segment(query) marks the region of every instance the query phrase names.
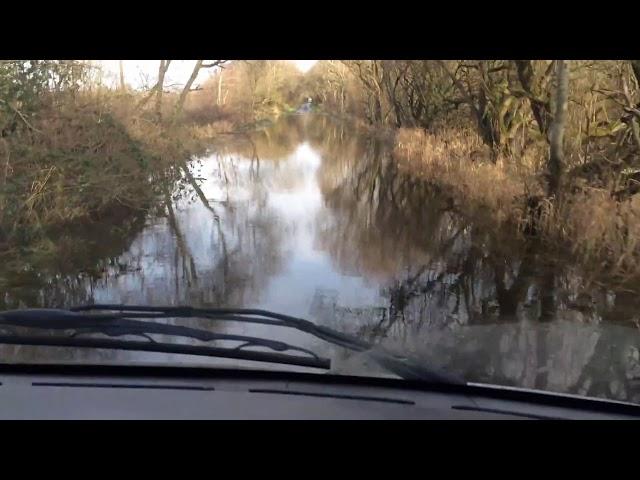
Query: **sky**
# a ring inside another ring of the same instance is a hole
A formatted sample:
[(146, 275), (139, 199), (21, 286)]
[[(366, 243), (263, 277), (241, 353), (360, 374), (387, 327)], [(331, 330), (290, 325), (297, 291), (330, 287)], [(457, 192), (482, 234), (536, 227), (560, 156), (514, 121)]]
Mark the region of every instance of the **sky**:
[[(146, 86), (150, 86), (154, 84), (157, 76), (159, 60), (123, 60), (125, 82), (134, 88), (138, 88)], [(165, 77), (165, 83), (169, 88), (173, 85), (178, 87), (183, 85), (189, 77), (195, 64), (196, 60), (173, 60)], [(107, 74), (106, 82), (109, 83), (117, 84), (119, 73), (119, 60), (103, 60), (97, 62), (103, 66)], [(318, 61), (315, 60), (291, 60), (301, 71), (306, 72)], [(197, 78), (195, 84), (203, 82), (212, 72), (203, 68)]]
[(301, 71), (306, 72), (313, 67), (314, 64), (317, 63), (317, 60), (293, 60), (294, 63)]

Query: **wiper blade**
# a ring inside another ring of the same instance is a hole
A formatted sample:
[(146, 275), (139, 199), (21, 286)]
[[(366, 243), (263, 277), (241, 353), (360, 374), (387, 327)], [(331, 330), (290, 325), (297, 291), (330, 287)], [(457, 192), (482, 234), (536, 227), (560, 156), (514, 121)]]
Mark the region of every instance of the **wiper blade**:
[(305, 332), (330, 343), (358, 352), (366, 352), (380, 365), (404, 379), (419, 380), (426, 382), (465, 385), (464, 380), (447, 372), (443, 372), (433, 367), (425, 367), (413, 362), (408, 358), (397, 356), (378, 345), (374, 345), (356, 337), (319, 325), (307, 320), (283, 314), (261, 309), (233, 308), (198, 308), (187, 306), (131, 306), (112, 304), (98, 304), (73, 308), (72, 311), (89, 311), (93, 310), (126, 312), (127, 316), (142, 316), (150, 314), (171, 317), (191, 317), (208, 318), (215, 321), (232, 321), (289, 327)]
[[(260, 309), (232, 308), (198, 308), (186, 306), (135, 306), (104, 304), (97, 304), (77, 307), (67, 310), (54, 310), (40, 309), (33, 315), (34, 310), (20, 310), (8, 312), (0, 312), (0, 323), (17, 322), (22, 326), (32, 325), (36, 328), (65, 328), (76, 329), (91, 328), (103, 333), (122, 334), (135, 331), (139, 334), (148, 333), (165, 333), (196, 338), (194, 330), (200, 335), (223, 335), (201, 330), (178, 326), (136, 321), (131, 319), (172, 318), (203, 318), (214, 322), (230, 321), (287, 327), (302, 331), (332, 344), (358, 352), (366, 352), (380, 365), (403, 378), (419, 380), (435, 383), (464, 384), (463, 380), (447, 373), (413, 363), (410, 359), (397, 356), (376, 345), (371, 344), (361, 339), (314, 323), (304, 319)], [(317, 361), (317, 356), (308, 350), (288, 346), (290, 350), (296, 350), (312, 354)], [(254, 342), (271, 342), (273, 341), (248, 337)], [(108, 311), (109, 313), (84, 313), (90, 311)], [(163, 331), (149, 331), (154, 329), (163, 329)], [(165, 327), (176, 327), (172, 331)]]
[(158, 353), (181, 354), (262, 362), (273, 363), (324, 369), (330, 369), (330, 360), (321, 358), (297, 356), (271, 352), (240, 350), (236, 348), (222, 348), (205, 346), (176, 344), (140, 341), (131, 341), (108, 339), (46, 336), (0, 335), (0, 344), (65, 347), (103, 349), (138, 351), (144, 351)]
[(201, 329), (178, 325), (128, 319), (122, 314), (97, 314), (88, 315), (68, 310), (50, 309), (26, 309), (0, 312), (0, 325), (8, 325), (32, 328), (63, 330), (72, 329), (77, 331), (74, 336), (91, 333), (100, 333), (110, 336), (114, 336), (160, 334), (197, 339), (204, 342), (225, 340), (245, 342), (237, 348), (245, 348), (251, 346), (259, 346), (282, 352), (290, 350), (305, 353), (314, 358), (318, 358), (316, 354), (310, 350), (290, 345), (285, 342), (248, 336), (213, 332)]
[[(0, 336), (0, 344), (12, 344), (129, 350), (140, 350), (154, 352), (184, 354), (268, 362), (326, 369), (330, 369), (330, 361), (320, 357), (310, 350), (290, 345), (285, 342), (248, 336), (213, 332), (184, 326), (127, 319), (121, 314), (87, 315), (66, 310), (50, 309), (27, 309), (0, 312), (0, 325), (6, 325), (27, 328), (63, 330), (75, 330), (71, 337), (11, 335)], [(223, 348), (160, 343), (150, 338), (151, 342), (138, 342), (89, 338), (79, 338), (79, 334), (100, 333), (110, 336), (141, 335), (156, 334), (193, 338), (205, 342), (218, 340), (244, 342), (234, 348)], [(263, 352), (247, 351), (248, 347), (266, 347), (278, 352), (293, 351), (305, 353), (308, 357)]]

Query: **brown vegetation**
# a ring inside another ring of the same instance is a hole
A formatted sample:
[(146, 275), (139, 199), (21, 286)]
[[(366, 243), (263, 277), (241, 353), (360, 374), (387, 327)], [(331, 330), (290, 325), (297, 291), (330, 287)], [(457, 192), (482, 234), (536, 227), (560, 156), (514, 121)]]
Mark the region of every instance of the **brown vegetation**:
[[(470, 215), (484, 214), (499, 224), (512, 224), (515, 230), (562, 249), (567, 248), (588, 265), (624, 278), (640, 273), (640, 249), (638, 245), (638, 203), (640, 155), (640, 97), (638, 61), (502, 61), (370, 61), (320, 62), (309, 74), (308, 88), (314, 88), (326, 109), (361, 119), (374, 128), (396, 128), (396, 160), (448, 193), (458, 209)], [(320, 82), (323, 77), (334, 81)]]
[(91, 221), (106, 216), (142, 213), (152, 206), (164, 183), (176, 177), (176, 161), (182, 161), (203, 148), (206, 142), (219, 133), (233, 128), (215, 105), (207, 111), (191, 109), (186, 95), (163, 91), (162, 78), (170, 61), (162, 61), (160, 79), (148, 93), (127, 90), (121, 81), (117, 90), (106, 88), (92, 76), (93, 66), (85, 62), (47, 61), (3, 61), (0, 65), (0, 173), (0, 242), (5, 249), (17, 244), (25, 246), (42, 237), (41, 233), (72, 223)]

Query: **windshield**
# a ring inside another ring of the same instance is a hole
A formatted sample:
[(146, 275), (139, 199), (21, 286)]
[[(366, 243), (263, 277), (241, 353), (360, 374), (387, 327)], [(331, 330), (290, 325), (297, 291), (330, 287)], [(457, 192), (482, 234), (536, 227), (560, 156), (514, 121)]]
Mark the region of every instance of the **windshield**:
[[(227, 120), (182, 159), (136, 177), (137, 189), (126, 190), (127, 170), (116, 181), (79, 172), (75, 181), (98, 195), (106, 195), (102, 189), (119, 189), (117, 198), (99, 215), (54, 221), (53, 208), (38, 220), (47, 227), (23, 239), (22, 247), (7, 242), (0, 273), (2, 310), (29, 307), (66, 308), (89, 304), (186, 305), (205, 308), (220, 307), (257, 308), (302, 318), (410, 356), (414, 361), (456, 374), (468, 381), (513, 386), (640, 402), (640, 330), (637, 318), (640, 301), (631, 282), (601, 276), (552, 243), (518, 233), (518, 228), (499, 216), (500, 202), (472, 210), (426, 174), (424, 164), (414, 161), (402, 136), (408, 132), (373, 131), (354, 118), (338, 118), (316, 108), (316, 100), (305, 93), (289, 112), (242, 128)], [(13, 345), (0, 345), (0, 362), (153, 363), (284, 370), (301, 367), (237, 360), (148, 352)], [(216, 324), (172, 319), (176, 323), (204, 328), (220, 333), (269, 338), (292, 344), (331, 359), (331, 373), (370, 376), (394, 376), (369, 358), (294, 330), (259, 324)], [(31, 212), (43, 207), (36, 202), (64, 201), (67, 194), (44, 196), (47, 183), (55, 180), (56, 169), (42, 172), (31, 193)], [(224, 81), (214, 76), (206, 91), (221, 103), (224, 95), (255, 95), (225, 89)], [(484, 190), (499, 189), (507, 180), (497, 175), (483, 183)], [(190, 129), (207, 129), (193, 105)], [(468, 162), (468, 171), (482, 169), (471, 156), (454, 160)], [(423, 139), (422, 148), (446, 148)], [(101, 149), (104, 158), (125, 153)], [(138, 192), (146, 198), (144, 208), (138, 208)], [(492, 162), (487, 162), (486, 175), (495, 175)], [(149, 118), (155, 114), (152, 97)], [(179, 339), (183, 343), (198, 343), (192, 339)], [(443, 168), (441, 176), (453, 175)]]

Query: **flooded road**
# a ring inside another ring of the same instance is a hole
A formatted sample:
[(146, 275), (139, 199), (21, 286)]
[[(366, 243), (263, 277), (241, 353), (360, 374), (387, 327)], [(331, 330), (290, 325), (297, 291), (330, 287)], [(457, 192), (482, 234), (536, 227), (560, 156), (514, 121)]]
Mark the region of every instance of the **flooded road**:
[[(86, 303), (258, 307), (305, 318), (411, 354), (419, 360), (463, 375), (467, 380), (542, 389), (640, 402), (640, 303), (634, 291), (610, 289), (591, 280), (574, 267), (549, 257), (540, 246), (483, 226), (479, 219), (464, 219), (449, 202), (392, 158), (391, 146), (323, 116), (301, 115), (284, 118), (269, 128), (216, 145), (210, 153), (185, 165), (179, 186), (159, 202), (158, 212), (125, 224), (97, 226), (54, 240), (69, 243), (63, 254), (26, 261), (17, 256), (0, 271), (3, 308), (71, 306)], [(118, 352), (101, 352), (0, 346), (2, 361), (146, 361), (207, 363), (197, 358)], [(214, 329), (285, 340), (333, 357), (335, 373), (382, 375), (373, 365), (291, 330), (228, 324)], [(213, 329), (210, 324), (197, 321), (189, 323)], [(237, 365), (230, 361), (215, 361), (219, 364)]]

